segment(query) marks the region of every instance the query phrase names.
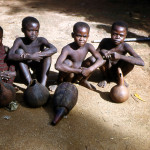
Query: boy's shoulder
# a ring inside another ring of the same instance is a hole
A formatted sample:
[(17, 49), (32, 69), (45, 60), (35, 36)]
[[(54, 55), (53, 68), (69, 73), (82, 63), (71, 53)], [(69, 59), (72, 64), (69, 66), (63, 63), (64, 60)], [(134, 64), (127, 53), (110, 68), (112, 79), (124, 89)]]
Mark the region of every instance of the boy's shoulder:
[(46, 40), (46, 38), (44, 37), (37, 37), (37, 40)]
[(100, 41), (99, 46), (99, 47), (103, 46), (107, 46), (108, 44), (112, 43), (112, 42), (111, 38), (104, 38)]
[(48, 40), (44, 37), (37, 37), (37, 39), (43, 41), (44, 40)]
[(94, 46), (90, 43), (86, 43), (84, 46), (84, 48), (88, 50), (95, 49)]
[(126, 49), (132, 48), (131, 45), (127, 44), (129, 43), (123, 42), (123, 46), (125, 50)]
[(23, 42), (24, 37), (17, 37), (15, 40), (15, 42)]
[(103, 43), (112, 42), (111, 38), (103, 38), (100, 43)]
[(130, 46), (128, 43), (124, 42), (123, 41), (124, 46)]
[(131, 45), (125, 42), (122, 43), (125, 48), (127, 47), (131, 47)]
[(49, 44), (48, 40), (44, 37), (37, 37), (37, 42), (41, 44), (46, 43), (48, 42)]
[(72, 49), (72, 47), (73, 43), (70, 43), (66, 45), (61, 49), (63, 50)]

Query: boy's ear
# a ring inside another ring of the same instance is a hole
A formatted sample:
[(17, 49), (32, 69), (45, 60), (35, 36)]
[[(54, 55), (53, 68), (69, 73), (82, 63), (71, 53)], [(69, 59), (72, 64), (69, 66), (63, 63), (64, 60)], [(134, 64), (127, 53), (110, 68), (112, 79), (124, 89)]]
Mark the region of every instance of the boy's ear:
[(72, 38), (74, 38), (74, 32), (71, 33)]

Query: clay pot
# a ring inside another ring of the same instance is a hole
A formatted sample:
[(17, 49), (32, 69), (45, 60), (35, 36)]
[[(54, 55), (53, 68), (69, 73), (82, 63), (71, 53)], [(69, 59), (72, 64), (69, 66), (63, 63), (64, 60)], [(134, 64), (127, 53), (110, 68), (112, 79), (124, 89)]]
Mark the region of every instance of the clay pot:
[(111, 89), (110, 94), (111, 99), (115, 102), (120, 103), (124, 102), (125, 101), (129, 98), (129, 92), (128, 88), (124, 85), (124, 80), (122, 72), (120, 68), (118, 68), (118, 79), (119, 77), (118, 85), (115, 86)]
[(15, 88), (10, 84), (9, 83), (5, 83), (0, 80), (0, 107), (3, 107), (8, 106), (11, 101), (15, 100), (16, 94)]
[(45, 104), (46, 104), (50, 97), (50, 94), (47, 88), (41, 84), (40, 84), (35, 78), (32, 82), (27, 88), (24, 93), (24, 99), (25, 101), (29, 106), (34, 108), (39, 107)]
[(67, 82), (64, 82), (60, 84), (57, 88), (54, 94), (53, 99), (54, 110), (56, 114), (54, 118), (54, 119), (51, 124), (54, 125), (56, 125), (63, 117), (63, 116), (68, 114), (75, 105), (77, 101), (78, 97), (78, 91), (76, 87), (76, 86), (71, 83)]

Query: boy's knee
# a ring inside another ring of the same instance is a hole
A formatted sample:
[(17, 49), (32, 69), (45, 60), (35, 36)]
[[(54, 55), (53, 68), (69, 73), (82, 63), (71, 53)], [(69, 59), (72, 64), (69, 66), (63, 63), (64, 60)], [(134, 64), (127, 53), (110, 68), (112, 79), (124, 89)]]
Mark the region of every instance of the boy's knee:
[(92, 56), (90, 57), (89, 58), (89, 59), (92, 64), (96, 62), (96, 58)]
[(71, 60), (67, 59), (63, 62), (68, 66), (71, 67), (73, 66), (73, 62)]
[(82, 66), (85, 67), (89, 67), (94, 64), (96, 60), (95, 57), (91, 56), (92, 57), (88, 57), (84, 62), (83, 60)]
[(125, 63), (127, 64), (122, 67), (121, 68), (124, 76), (125, 76), (130, 72), (133, 70), (134, 66), (134, 65), (130, 63)]
[(46, 57), (44, 58), (43, 56), (43, 62), (49, 63), (53, 62), (52, 61), (51, 57)]
[(14, 52), (17, 54), (21, 54), (20, 55), (25, 53), (26, 52), (22, 49), (18, 49)]
[(69, 76), (72, 80), (73, 79), (75, 75), (73, 74), (75, 73), (70, 73)]

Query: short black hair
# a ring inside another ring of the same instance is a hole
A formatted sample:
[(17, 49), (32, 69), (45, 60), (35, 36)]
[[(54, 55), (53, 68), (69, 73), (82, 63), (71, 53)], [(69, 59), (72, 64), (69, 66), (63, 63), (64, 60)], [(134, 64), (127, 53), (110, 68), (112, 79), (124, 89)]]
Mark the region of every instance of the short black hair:
[(22, 28), (26, 28), (27, 25), (32, 22), (33, 23), (38, 23), (40, 25), (39, 21), (35, 18), (30, 16), (26, 17), (22, 20)]
[(87, 28), (90, 32), (90, 27), (87, 23), (83, 22), (78, 22), (74, 24), (73, 28), (73, 32), (77, 31), (79, 28)]
[(120, 26), (125, 28), (128, 33), (128, 24), (126, 22), (122, 21), (115, 21), (112, 25), (111, 30), (113, 30), (115, 26)]
[(3, 35), (3, 29), (0, 25), (0, 31)]

